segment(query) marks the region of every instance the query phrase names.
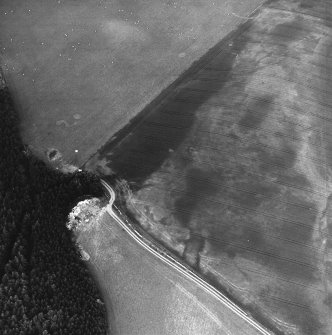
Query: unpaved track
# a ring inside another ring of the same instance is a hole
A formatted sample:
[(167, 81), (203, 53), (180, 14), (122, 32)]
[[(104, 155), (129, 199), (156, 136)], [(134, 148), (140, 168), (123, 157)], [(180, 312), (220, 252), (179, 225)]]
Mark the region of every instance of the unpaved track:
[(276, 0), (262, 7), (260, 13), (232, 38), (224, 40), (219, 49), (201, 69), (185, 78), (165, 101), (144, 118), (140, 124), (111, 149), (100, 152), (99, 161), (128, 181), (133, 193), (127, 203), (129, 209), (145, 230), (180, 255), (193, 266), (249, 309), (255, 318), (276, 331), (299, 335), (328, 335), (332, 333), (331, 232), (332, 129), (331, 124), (332, 98), (330, 82), (332, 77), (331, 38), (332, 9), (328, 1), (295, 0), (291, 1)]
[(153, 247), (153, 242), (150, 240), (143, 239), (141, 234), (133, 228), (129, 228), (128, 223), (124, 222), (113, 210), (113, 204), (115, 200), (115, 191), (104, 180), (100, 180), (102, 184), (107, 191), (110, 197), (109, 203), (107, 206), (107, 211), (112, 218), (141, 246), (165, 263), (187, 277), (210, 294), (238, 316), (257, 330), (259, 334), (268, 335), (272, 335), (272, 332), (267, 330), (249, 316), (246, 312), (241, 309), (228, 298), (190, 270), (184, 265), (170, 255), (168, 256), (159, 252), (157, 248)]

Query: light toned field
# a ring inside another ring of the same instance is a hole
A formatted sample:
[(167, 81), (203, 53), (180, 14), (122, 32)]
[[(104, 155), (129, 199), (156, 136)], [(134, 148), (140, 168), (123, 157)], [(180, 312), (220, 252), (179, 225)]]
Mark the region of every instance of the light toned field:
[(89, 230), (78, 233), (78, 242), (90, 256), (89, 264), (104, 293), (105, 299), (108, 309), (112, 335), (235, 335), (256, 335), (256, 331), (227, 309), (219, 302), (173, 269), (163, 263), (140, 246), (107, 214), (105, 214), (100, 221)]
[(251, 24), (241, 28), (237, 37), (221, 42), (219, 52), (204, 67), (184, 80), (165, 101), (142, 121), (130, 135), (110, 151), (101, 152), (98, 160), (127, 179), (133, 190), (133, 197), (127, 201), (128, 206), (145, 229), (181, 255), (187, 261), (242, 303), (245, 307), (254, 312), (257, 319), (284, 334), (309, 335), (330, 335), (332, 331), (332, 257), (331, 248), (332, 136), (332, 91), (331, 87), (332, 69), (332, 8), (324, 1), (279, 0), (265, 6)]
[(78, 1), (28, 0), (23, 2), (18, 0), (2, 0), (0, 4), (0, 64), (3, 68), (7, 81), (20, 111), (22, 132), (25, 142), (33, 146), (36, 152), (42, 154), (49, 148), (57, 148), (69, 163), (80, 164), (93, 154), (133, 117), (139, 112), (196, 60), (243, 20), (240, 16), (245, 16), (260, 4), (262, 0), (243, 1), (239, 0), (227, 1), (223, 0), (205, 1), (196, 0), (166, 1), (127, 0), (109, 1), (82, 0)]

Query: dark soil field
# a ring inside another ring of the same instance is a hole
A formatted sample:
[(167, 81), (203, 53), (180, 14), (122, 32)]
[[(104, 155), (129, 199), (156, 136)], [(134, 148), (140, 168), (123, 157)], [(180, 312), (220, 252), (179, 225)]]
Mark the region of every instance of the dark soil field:
[(157, 107), (150, 110), (121, 136), (109, 142), (86, 167), (110, 173), (115, 172), (128, 182), (133, 192), (127, 199), (127, 206), (146, 230), (181, 256), (217, 286), (238, 300), (263, 323), (275, 331), (285, 334), (308, 335), (327, 335), (332, 333), (332, 261), (331, 240), (332, 142), (331, 131), (332, 91), (331, 87), (332, 61), (332, 7), (325, 1), (300, 0), (288, 1), (270, 1), (237, 31), (221, 42), (206, 57), (204, 66), (189, 73)]

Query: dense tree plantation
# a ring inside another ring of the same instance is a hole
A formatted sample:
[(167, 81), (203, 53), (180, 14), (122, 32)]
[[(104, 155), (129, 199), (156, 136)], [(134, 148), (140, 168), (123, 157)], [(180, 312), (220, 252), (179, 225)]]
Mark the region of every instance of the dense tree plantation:
[(106, 333), (106, 323), (104, 306), (98, 303), (99, 293), (73, 242), (70, 234), (65, 225), (68, 214), (76, 199), (86, 194), (101, 195), (102, 191), (95, 176), (82, 172), (64, 174), (50, 169), (45, 164), (28, 153), (20, 138), (18, 119), (8, 89), (0, 89), (0, 242), (0, 331), (1, 335), (12, 334), (68, 334), (93, 335)]

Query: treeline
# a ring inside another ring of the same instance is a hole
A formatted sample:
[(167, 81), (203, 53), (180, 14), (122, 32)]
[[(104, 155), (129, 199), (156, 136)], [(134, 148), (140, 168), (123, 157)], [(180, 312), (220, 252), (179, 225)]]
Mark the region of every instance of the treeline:
[(45, 164), (28, 153), (20, 138), (18, 120), (8, 89), (0, 89), (0, 331), (1, 335), (66, 334), (92, 335), (105, 334), (107, 327), (104, 306), (98, 303), (99, 293), (72, 241), (71, 236), (65, 225), (68, 214), (75, 200), (84, 194), (101, 195), (102, 191), (97, 179), (93, 175), (82, 172), (71, 174), (65, 174), (49, 169)]

